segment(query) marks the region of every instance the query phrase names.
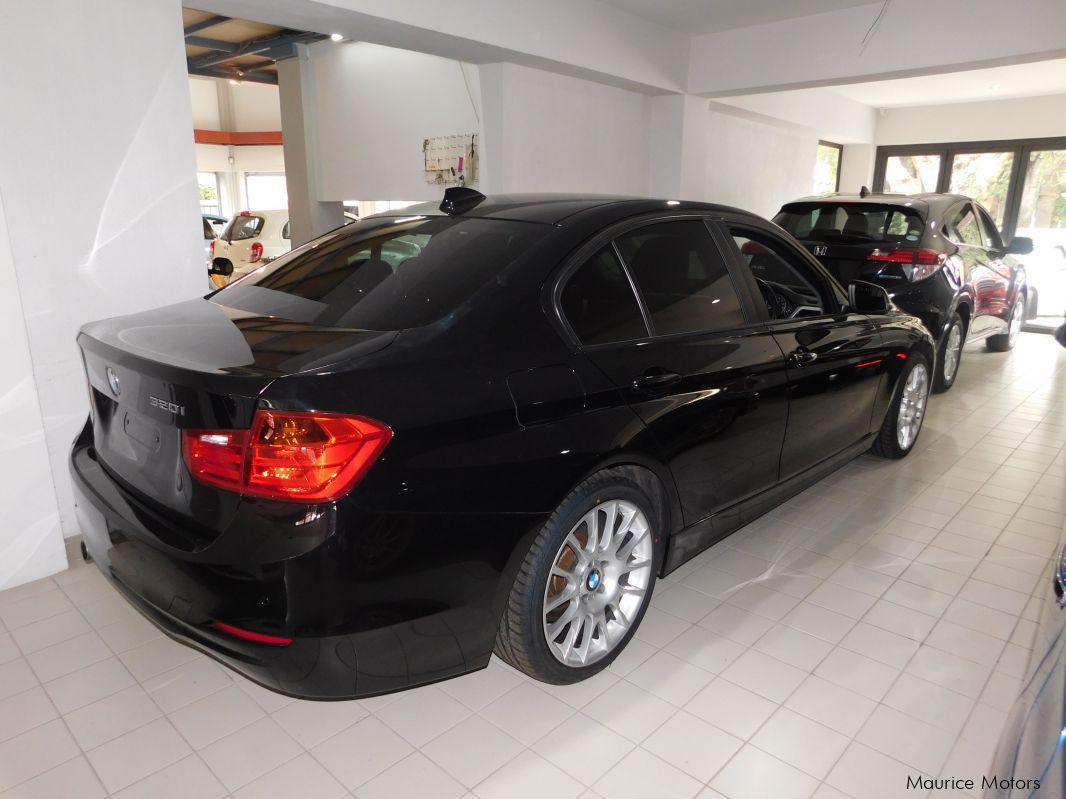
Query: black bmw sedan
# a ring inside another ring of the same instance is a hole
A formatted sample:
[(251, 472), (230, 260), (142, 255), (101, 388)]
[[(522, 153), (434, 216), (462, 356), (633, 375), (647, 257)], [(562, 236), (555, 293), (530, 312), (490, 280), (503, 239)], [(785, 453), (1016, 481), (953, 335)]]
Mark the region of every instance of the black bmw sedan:
[[(316, 239), (206, 298), (87, 325), (78, 337), (88, 377), (92, 411), (69, 460), (87, 553), (126, 598), (165, 632), (277, 691), (308, 698), (364, 697), (484, 668), (493, 652), (536, 678), (555, 683), (576, 682), (606, 667), (630, 640), (646, 609), (657, 578), (862, 451), (898, 458), (911, 451), (923, 422), (934, 344), (918, 320), (892, 309), (882, 289), (857, 283), (848, 294), (810, 255), (772, 224), (740, 210), (698, 203), (559, 196), (485, 197), (469, 189), (451, 189), (442, 203), (364, 219)], [(774, 280), (755, 277), (752, 260), (775, 259)]]
[(853, 280), (869, 281), (887, 289), (895, 305), (921, 319), (938, 343), (933, 391), (947, 391), (955, 381), (965, 342), (984, 339), (989, 350), (1002, 351), (1013, 349), (1025, 317), (1027, 289), (1025, 269), (1011, 255), (1031, 253), (1032, 240), (1016, 236), (1007, 247), (991, 217), (980, 204), (965, 196), (945, 194), (868, 194), (864, 191), (858, 195), (838, 194), (788, 203), (774, 220), (804, 244), (844, 285)]

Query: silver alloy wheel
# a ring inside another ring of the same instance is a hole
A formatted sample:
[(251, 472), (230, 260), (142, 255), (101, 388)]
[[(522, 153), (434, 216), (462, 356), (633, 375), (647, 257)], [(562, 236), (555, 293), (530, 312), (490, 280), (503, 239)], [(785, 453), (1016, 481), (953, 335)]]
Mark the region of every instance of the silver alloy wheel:
[(636, 505), (624, 500), (609, 500), (598, 505), (583, 516), (567, 535), (553, 563), (545, 589), (542, 617), (545, 636), (553, 656), (566, 666), (581, 667), (595, 663), (611, 652), (626, 635), (645, 600), (651, 577), (653, 550), (651, 528), (645, 515)]
[(1024, 295), (1019, 295), (1014, 304), (1009, 322), (1008, 337), (1009, 346), (1013, 347), (1021, 331), (1023, 320)]
[(943, 357), (943, 377), (945, 382), (950, 382), (953, 378), (958, 367), (961, 357), (961, 352), (963, 344), (961, 323), (955, 322), (949, 331)]
[(902, 392), (897, 420), (897, 442), (902, 450), (909, 450), (916, 439), (921, 427), (928, 395), (929, 385), (928, 373), (925, 364), (919, 363), (910, 371)]

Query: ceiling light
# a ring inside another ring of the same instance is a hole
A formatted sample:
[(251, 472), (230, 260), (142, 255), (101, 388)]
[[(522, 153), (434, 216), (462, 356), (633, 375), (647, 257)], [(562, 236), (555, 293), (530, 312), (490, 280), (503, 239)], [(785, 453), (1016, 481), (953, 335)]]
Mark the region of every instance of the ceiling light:
[(339, 33), (333, 33), (329, 35), (332, 42), (339, 42), (343, 40), (344, 36)]
[(229, 79), (229, 84), (232, 85), (237, 86), (241, 85), (241, 82), (236, 79), (233, 78)]

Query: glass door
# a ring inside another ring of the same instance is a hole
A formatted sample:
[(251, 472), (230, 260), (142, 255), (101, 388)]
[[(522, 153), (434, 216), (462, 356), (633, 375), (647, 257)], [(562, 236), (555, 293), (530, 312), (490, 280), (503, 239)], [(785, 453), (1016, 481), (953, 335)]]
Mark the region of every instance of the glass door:
[[(1033, 238), (1034, 248), (1030, 255), (1018, 257), (1025, 265), (1029, 283), (1036, 291), (1036, 317), (1028, 320), (1027, 324), (1044, 328), (1056, 328), (1063, 323), (1066, 312), (1066, 149), (1053, 150), (1034, 150), (1029, 153), (1020, 199), (1015, 235)], [(1033, 310), (1031, 297), (1029, 313)]]

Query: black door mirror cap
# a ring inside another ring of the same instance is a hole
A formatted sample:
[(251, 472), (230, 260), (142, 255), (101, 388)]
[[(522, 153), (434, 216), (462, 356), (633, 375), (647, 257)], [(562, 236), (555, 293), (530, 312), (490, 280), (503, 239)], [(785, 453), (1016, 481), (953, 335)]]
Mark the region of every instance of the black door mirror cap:
[(1033, 240), (1029, 237), (1019, 236), (1015, 236), (1006, 249), (1006, 254), (1027, 255), (1033, 252)]
[(867, 314), (885, 314), (891, 309), (891, 302), (887, 291), (882, 287), (866, 281), (853, 281), (848, 286), (848, 298), (850, 309), (855, 312)]

